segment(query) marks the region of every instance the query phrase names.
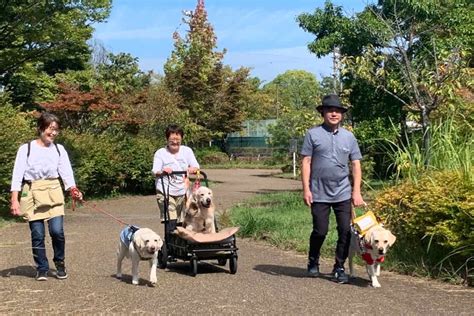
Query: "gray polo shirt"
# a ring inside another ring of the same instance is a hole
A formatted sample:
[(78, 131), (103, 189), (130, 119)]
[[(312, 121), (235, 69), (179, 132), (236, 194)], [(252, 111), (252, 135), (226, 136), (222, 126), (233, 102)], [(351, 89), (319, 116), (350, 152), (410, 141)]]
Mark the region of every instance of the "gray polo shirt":
[(312, 193), (313, 202), (328, 202), (332, 203), (344, 201), (350, 199), (352, 191), (349, 179), (349, 161), (360, 160), (362, 158), (356, 138), (351, 132), (341, 127), (336, 132), (332, 132), (329, 128), (324, 125), (319, 125), (309, 129), (305, 136), (301, 151), (301, 155), (306, 156), (311, 156), (311, 163), (310, 186)]

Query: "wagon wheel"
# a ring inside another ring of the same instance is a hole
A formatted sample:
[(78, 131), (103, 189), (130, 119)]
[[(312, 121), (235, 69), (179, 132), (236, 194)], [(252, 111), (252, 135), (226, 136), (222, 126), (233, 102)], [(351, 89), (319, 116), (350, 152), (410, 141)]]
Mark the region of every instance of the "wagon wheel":
[(191, 258), (190, 262), (191, 270), (191, 276), (196, 276), (197, 274), (198, 265), (198, 261), (196, 257), (192, 257), (194, 258)]
[(158, 251), (158, 267), (161, 269), (165, 269), (167, 266), (168, 254), (166, 243), (164, 243), (161, 248), (162, 249)]
[(234, 255), (230, 258), (229, 262), (229, 266), (230, 272), (231, 274), (235, 274), (237, 271), (237, 257), (238, 256)]
[(218, 258), (217, 261), (219, 266), (225, 266), (227, 262), (227, 259), (225, 258)]

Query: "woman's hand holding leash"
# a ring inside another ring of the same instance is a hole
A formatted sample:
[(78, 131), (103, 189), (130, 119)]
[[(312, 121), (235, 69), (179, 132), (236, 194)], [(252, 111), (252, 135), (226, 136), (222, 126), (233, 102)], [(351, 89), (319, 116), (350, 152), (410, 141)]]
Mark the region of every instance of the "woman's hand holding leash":
[(83, 195), (79, 190), (77, 187), (72, 187), (70, 188), (70, 192), (72, 199), (72, 210), (75, 211), (75, 205), (76, 201), (84, 202), (83, 201)]
[(83, 199), (83, 195), (79, 190), (77, 187), (73, 187), (70, 189), (70, 193), (73, 200), (82, 201)]

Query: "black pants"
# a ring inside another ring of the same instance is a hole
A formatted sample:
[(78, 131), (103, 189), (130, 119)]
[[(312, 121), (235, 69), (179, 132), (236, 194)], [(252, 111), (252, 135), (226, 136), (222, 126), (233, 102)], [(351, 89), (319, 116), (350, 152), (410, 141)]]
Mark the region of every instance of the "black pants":
[(343, 268), (345, 260), (347, 259), (350, 242), (351, 204), (351, 200), (347, 200), (341, 202), (333, 203), (313, 202), (311, 207), (313, 222), (313, 229), (310, 238), (309, 259), (318, 262), (321, 248), (328, 232), (330, 208), (332, 208), (335, 213), (337, 223), (338, 239), (335, 254), (335, 263), (334, 268)]

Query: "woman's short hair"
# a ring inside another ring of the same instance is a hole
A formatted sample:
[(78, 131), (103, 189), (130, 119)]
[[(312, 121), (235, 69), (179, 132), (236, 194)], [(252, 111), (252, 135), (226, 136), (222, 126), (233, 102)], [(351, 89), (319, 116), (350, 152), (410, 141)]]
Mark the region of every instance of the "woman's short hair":
[(56, 122), (58, 126), (58, 128), (61, 128), (61, 124), (59, 118), (55, 115), (51, 113), (47, 112), (43, 112), (37, 121), (37, 128), (38, 134), (42, 133), (43, 132), (49, 127), (51, 123)]
[(169, 125), (168, 125), (165, 131), (166, 138), (168, 139), (171, 134), (179, 134), (183, 139), (184, 137), (184, 133), (183, 129), (179, 126), (175, 124), (171, 124)]

